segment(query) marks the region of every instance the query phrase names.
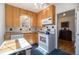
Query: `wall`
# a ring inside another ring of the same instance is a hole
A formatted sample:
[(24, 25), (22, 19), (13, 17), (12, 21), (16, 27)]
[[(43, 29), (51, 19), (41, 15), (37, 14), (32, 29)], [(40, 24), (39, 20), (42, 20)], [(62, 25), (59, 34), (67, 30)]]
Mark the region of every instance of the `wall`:
[(58, 14), (72, 9), (75, 9), (78, 4), (76, 3), (58, 3), (54, 5), (56, 6), (56, 13)]
[(0, 3), (0, 46), (1, 44), (2, 43), (4, 39), (5, 27), (5, 18), (4, 20), (5, 16), (5, 8), (3, 3)]
[[(58, 34), (59, 34), (59, 30), (61, 30), (61, 23), (62, 21), (63, 22), (68, 21), (69, 23), (69, 28), (72, 32), (72, 39), (74, 42), (75, 36), (75, 14), (71, 14), (73, 15), (68, 16), (70, 15), (64, 17), (63, 20), (63, 21), (62, 20), (62, 18), (58, 18)], [(58, 36), (59, 36), (60, 35), (58, 35)]]

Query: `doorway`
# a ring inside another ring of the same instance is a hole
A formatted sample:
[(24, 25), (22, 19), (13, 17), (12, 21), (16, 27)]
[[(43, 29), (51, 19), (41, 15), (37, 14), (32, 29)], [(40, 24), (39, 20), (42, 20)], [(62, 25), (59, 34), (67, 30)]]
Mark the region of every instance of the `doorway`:
[(57, 28), (58, 42), (58, 49), (62, 49), (61, 50), (70, 54), (75, 54), (75, 47), (74, 49), (75, 41), (75, 9), (71, 10), (68, 10), (68, 11), (57, 14)]

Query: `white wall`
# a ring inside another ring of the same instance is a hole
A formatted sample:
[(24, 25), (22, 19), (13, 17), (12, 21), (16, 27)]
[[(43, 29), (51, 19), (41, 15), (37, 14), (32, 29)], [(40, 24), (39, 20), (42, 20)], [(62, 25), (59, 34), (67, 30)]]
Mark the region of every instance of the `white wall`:
[(2, 43), (4, 39), (5, 27), (5, 8), (3, 3), (0, 3), (0, 46), (1, 44)]
[(69, 10), (74, 9), (76, 8), (78, 4), (76, 3), (57, 3), (56, 5), (55, 3), (56, 9), (56, 13), (58, 14)]

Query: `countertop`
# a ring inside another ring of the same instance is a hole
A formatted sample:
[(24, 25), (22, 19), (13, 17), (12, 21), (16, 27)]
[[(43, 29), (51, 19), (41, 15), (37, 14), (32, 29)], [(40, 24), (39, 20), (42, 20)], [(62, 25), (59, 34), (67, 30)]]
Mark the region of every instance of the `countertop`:
[[(46, 34), (46, 32), (42, 31), (38, 31), (38, 33)], [(49, 32), (49, 35), (54, 34), (56, 33), (54, 32)]]
[(4, 41), (2, 45), (0, 47), (0, 55), (7, 55), (21, 50), (28, 49), (32, 47), (24, 38), (21, 38), (17, 40), (10, 40)]

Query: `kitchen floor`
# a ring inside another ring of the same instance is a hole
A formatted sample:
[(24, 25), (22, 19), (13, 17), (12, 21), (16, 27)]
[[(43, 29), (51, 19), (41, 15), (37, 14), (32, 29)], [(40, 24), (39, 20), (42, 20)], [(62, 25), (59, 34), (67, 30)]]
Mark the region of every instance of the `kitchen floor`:
[[(59, 49), (54, 49), (53, 51), (46, 55), (70, 55), (70, 54), (63, 51)], [(37, 44), (36, 44), (32, 46), (32, 50), (31, 54), (34, 55), (43, 55), (41, 52), (36, 49), (38, 46)]]
[(66, 52), (71, 54), (75, 54), (74, 42), (65, 40), (59, 39), (58, 44), (59, 49), (60, 49)]

